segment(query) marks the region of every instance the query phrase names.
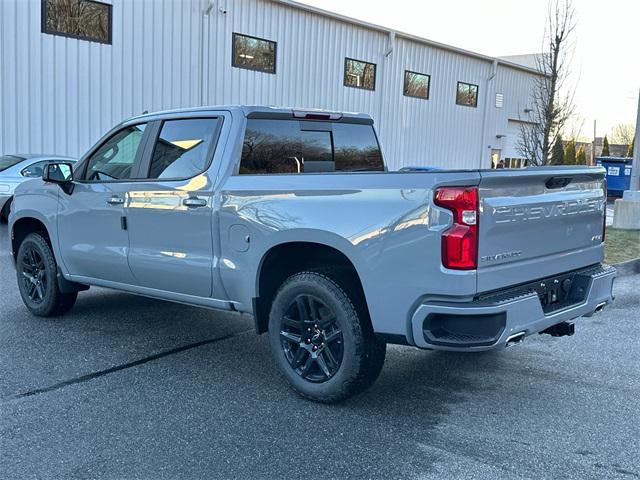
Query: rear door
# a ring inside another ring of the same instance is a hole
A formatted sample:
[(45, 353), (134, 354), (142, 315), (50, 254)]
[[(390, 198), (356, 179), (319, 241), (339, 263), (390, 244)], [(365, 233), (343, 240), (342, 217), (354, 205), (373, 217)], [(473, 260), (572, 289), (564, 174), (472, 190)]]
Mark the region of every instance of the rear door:
[(219, 166), (212, 162), (223, 121), (223, 114), (193, 118), (173, 118), (154, 122), (141, 167), (141, 180), (130, 190), (126, 208), (126, 218), (130, 244), (128, 259), (129, 265), (138, 285), (159, 290), (200, 297), (224, 297), (223, 293), (214, 287), (213, 273), (215, 268), (213, 211), (214, 196), (212, 172)]
[(478, 278), (478, 292), (484, 292), (576, 269), (601, 262), (604, 256), (603, 229), (606, 200), (604, 189), (604, 169), (585, 168), (548, 168), (481, 172), (480, 199)]

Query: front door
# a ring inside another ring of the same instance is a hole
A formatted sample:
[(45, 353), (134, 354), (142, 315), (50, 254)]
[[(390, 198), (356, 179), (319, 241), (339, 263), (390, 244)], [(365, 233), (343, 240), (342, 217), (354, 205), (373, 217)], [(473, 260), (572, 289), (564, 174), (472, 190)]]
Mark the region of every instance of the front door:
[(213, 181), (208, 171), (211, 164), (221, 121), (219, 117), (203, 118), (184, 118), (168, 119), (154, 124), (153, 129), (141, 168), (141, 176), (148, 179), (133, 186), (126, 207), (126, 213), (130, 243), (129, 264), (139, 286), (191, 296), (222, 298), (214, 289), (213, 271), (214, 267), (213, 206)]
[(135, 280), (128, 265), (129, 238), (124, 217), (125, 204), (141, 155), (145, 128), (144, 124), (126, 126), (111, 136), (82, 162), (74, 172), (74, 188), (70, 195), (60, 192), (60, 208), (58, 216), (58, 226), (62, 259), (70, 274), (113, 282), (133, 284)]

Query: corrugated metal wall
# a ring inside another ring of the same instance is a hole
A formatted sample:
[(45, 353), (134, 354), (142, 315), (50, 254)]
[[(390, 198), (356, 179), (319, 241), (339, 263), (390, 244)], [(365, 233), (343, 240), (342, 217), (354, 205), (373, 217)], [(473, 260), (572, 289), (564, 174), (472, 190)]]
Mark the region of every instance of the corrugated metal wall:
[[(491, 62), (431, 46), (398, 36), (394, 41), (385, 33), (267, 0), (217, 0), (207, 16), (202, 14), (209, 2), (202, 0), (113, 0), (113, 45), (106, 45), (45, 34), (40, 31), (41, 0), (0, 0), (0, 153), (36, 151), (80, 155), (115, 123), (143, 111), (208, 104), (268, 104), (367, 112), (375, 118), (389, 166), (393, 169), (406, 165), (431, 165), (459, 168), (489, 167), (491, 148), (503, 150), (502, 157), (515, 156), (513, 139), (495, 137), (507, 133), (508, 119), (521, 119), (535, 75), (500, 65), (495, 73)], [(231, 41), (233, 31), (277, 41), (277, 71), (275, 75), (231, 67)], [(376, 91), (343, 87), (344, 57), (377, 63)], [(424, 100), (402, 96), (405, 69), (431, 75), (430, 99)], [(479, 85), (478, 108), (455, 105), (457, 80)], [(495, 108), (495, 92), (504, 93), (504, 108)]]

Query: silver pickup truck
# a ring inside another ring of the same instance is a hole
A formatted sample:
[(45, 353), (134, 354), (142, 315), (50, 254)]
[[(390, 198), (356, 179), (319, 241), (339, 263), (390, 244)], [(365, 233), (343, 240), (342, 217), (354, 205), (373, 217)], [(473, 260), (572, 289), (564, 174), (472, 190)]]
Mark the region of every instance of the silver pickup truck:
[(611, 300), (615, 269), (603, 264), (606, 193), (603, 169), (584, 167), (529, 168), (514, 170), (443, 170), (386, 172), (372, 120), (367, 115), (257, 107), (212, 107), (149, 114), (132, 118), (112, 129), (74, 166), (61, 161), (47, 166), (42, 179), (32, 180), (17, 188), (9, 220), (19, 290), (27, 308), (36, 316), (62, 315), (74, 305), (78, 292), (94, 285), (197, 306), (253, 314), (257, 333), (268, 332), (275, 362), (292, 387), (306, 398), (333, 403), (363, 390), (375, 380), (383, 365), (387, 342), (434, 350), (475, 351), (504, 348), (533, 334), (572, 335), (576, 318), (598, 312)]

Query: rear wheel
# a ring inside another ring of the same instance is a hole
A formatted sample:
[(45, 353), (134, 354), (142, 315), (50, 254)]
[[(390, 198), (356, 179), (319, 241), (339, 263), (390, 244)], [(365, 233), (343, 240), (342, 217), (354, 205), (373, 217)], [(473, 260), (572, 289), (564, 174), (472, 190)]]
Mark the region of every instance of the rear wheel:
[(38, 233), (30, 233), (19, 247), (16, 265), (17, 279), (20, 293), (25, 305), (32, 314), (43, 317), (61, 315), (70, 310), (74, 305), (77, 297), (77, 293), (64, 294), (60, 292), (57, 280), (57, 265), (51, 248), (43, 236)]
[(373, 383), (378, 376), (384, 363), (386, 344), (374, 336), (366, 311), (355, 306), (360, 304), (333, 279), (318, 272), (301, 272), (288, 278), (277, 292), (272, 305), (269, 321), (269, 333), (272, 352), (277, 365), (294, 389), (303, 396), (312, 400), (327, 403), (337, 402), (364, 390)]

